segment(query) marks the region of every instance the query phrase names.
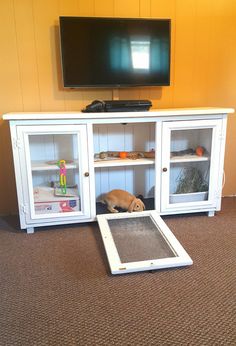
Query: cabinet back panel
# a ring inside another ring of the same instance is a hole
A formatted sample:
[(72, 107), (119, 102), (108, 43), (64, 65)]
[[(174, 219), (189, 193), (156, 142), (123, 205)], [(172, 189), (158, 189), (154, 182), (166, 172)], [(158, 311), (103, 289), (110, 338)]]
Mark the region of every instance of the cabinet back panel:
[(139, 123), (137, 124), (129, 124), (125, 125), (123, 124), (101, 125), (94, 125), (94, 152), (97, 153), (104, 151), (148, 151), (155, 148), (155, 123), (149, 123), (147, 124), (143, 123)]
[(197, 129), (177, 130), (171, 131), (171, 151), (178, 151), (182, 150), (191, 149), (195, 150), (197, 146), (203, 146), (207, 151), (209, 154), (211, 151), (212, 129), (208, 128), (210, 129)]
[(103, 194), (108, 192), (114, 189), (120, 189), (125, 190), (135, 195), (141, 194), (145, 197), (154, 197), (155, 170), (153, 166), (152, 168), (145, 166), (133, 166), (131, 167), (102, 168), (96, 169), (95, 174), (96, 196), (98, 200)]
[(41, 135), (29, 135), (30, 148), (30, 152), (31, 160), (40, 160), (45, 161), (50, 160), (71, 159), (75, 160), (78, 159), (77, 146), (77, 136), (74, 134), (67, 134), (69, 135), (64, 134), (48, 135), (45, 134)]

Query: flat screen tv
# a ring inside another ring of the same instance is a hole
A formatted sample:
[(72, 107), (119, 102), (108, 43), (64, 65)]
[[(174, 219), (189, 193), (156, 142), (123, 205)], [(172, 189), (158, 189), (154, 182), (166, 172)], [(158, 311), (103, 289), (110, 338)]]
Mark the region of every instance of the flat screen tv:
[(60, 39), (63, 77), (64, 87), (73, 88), (125, 87), (136, 86), (165, 86), (170, 84), (170, 19), (142, 19), (120, 18), (76, 17), (60, 17)]

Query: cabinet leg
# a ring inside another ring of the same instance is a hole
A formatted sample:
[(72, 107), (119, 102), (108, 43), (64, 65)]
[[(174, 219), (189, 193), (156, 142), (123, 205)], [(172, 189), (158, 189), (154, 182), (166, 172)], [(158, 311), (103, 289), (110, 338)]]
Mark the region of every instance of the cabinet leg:
[(215, 215), (215, 211), (209, 211), (208, 213), (208, 217), (213, 217)]
[(34, 227), (28, 227), (27, 230), (27, 234), (33, 234), (34, 232)]

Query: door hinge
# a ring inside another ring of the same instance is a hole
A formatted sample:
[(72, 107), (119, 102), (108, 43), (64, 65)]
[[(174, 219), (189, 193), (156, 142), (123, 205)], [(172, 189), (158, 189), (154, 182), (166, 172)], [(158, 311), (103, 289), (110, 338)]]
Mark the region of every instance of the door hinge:
[(224, 139), (225, 141), (225, 135), (221, 134), (219, 136), (219, 140), (223, 141)]
[(27, 209), (26, 205), (23, 205), (22, 203), (21, 208), (21, 212), (25, 214), (27, 213)]
[(216, 190), (215, 193), (215, 198), (218, 199), (221, 197), (221, 190)]
[(15, 149), (20, 149), (21, 147), (21, 143), (19, 139), (18, 138), (14, 138), (13, 144)]

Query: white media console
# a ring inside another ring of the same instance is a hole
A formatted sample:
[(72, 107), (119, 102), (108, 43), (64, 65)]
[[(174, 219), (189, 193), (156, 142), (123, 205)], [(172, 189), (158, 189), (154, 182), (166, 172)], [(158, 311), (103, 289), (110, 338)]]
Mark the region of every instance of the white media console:
[[(154, 209), (158, 215), (205, 212), (211, 217), (221, 206), (221, 196), (226, 132), (227, 114), (234, 113), (234, 109), (218, 108), (191, 108), (187, 109), (170, 109), (141, 112), (93, 113), (70, 112), (24, 113), (7, 113), (2, 118), (9, 121), (10, 125), (21, 228), (33, 233), (34, 227), (94, 221), (100, 212), (105, 213), (99, 202), (101, 195), (113, 189), (124, 189), (136, 195), (142, 195), (147, 209)], [(100, 158), (99, 154), (107, 151), (153, 153), (147, 157), (142, 157), (131, 159), (114, 157)], [(62, 173), (66, 179), (66, 193), (61, 189), (60, 180)], [(60, 172), (60, 160), (65, 160), (66, 172)], [(200, 147), (204, 150), (195, 150)]]

